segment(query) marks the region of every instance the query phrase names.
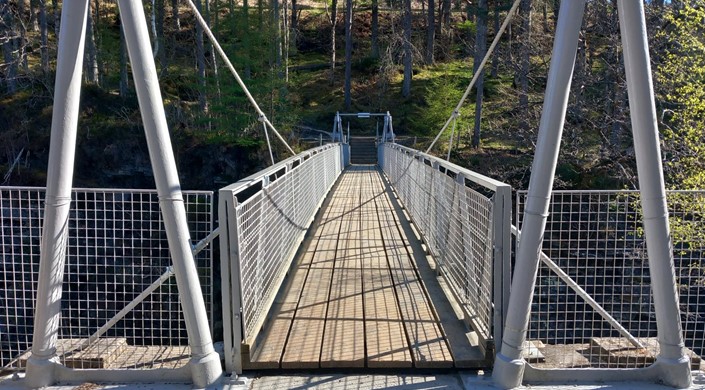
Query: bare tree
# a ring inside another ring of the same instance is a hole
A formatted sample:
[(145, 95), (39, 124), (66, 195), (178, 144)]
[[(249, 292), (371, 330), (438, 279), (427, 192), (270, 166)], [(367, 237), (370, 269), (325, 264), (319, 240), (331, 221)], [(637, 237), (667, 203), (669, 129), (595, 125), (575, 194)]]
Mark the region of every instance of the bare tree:
[(271, 0), (272, 12), (272, 16), (275, 28), (275, 60), (276, 68), (280, 70), (282, 63), (282, 44), (281, 33), (282, 35), (281, 26), (281, 16), (280, 5), (279, 0)]
[(180, 23), (179, 6), (179, 0), (172, 0), (171, 6), (172, 12), (172, 18), (173, 28), (175, 33), (179, 31), (180, 31), (181, 27)]
[[(487, 17), (488, 13), (487, 0), (479, 0), (477, 12), (477, 23), (475, 45), (474, 68), (474, 73), (477, 73), (480, 65), (486, 53), (487, 35)], [(481, 127), (482, 109), (484, 93), (484, 70), (481, 70), (478, 78), (476, 82), (476, 95), (475, 116), (473, 136), (471, 145), (475, 148), (480, 147), (481, 133)]]
[(282, 51), (284, 59), (283, 73), (285, 82), (288, 83), (289, 79), (289, 48), (290, 44), (289, 40), (290, 38), (289, 17), (288, 13), (289, 9), (288, 0), (283, 0), (282, 27), (283, 42), (282, 47), (283, 45)]
[(371, 56), (374, 58), (379, 58), (379, 11), (378, 0), (372, 0), (371, 19)]
[[(495, 34), (499, 31), (500, 27), (500, 8), (501, 0), (494, 0), (494, 14), (493, 21), (494, 23), (493, 30)], [(496, 79), (498, 75), (499, 59), (499, 55), (498, 51), (492, 56), (491, 73), (491, 77)]]
[(351, 73), (352, 51), (353, 44), (352, 39), (353, 5), (353, 0), (346, 0), (345, 29), (345, 79), (344, 84), (345, 106), (346, 110), (349, 110), (351, 106)]
[(86, 68), (85, 76), (88, 83), (99, 85), (99, 80), (100, 78), (98, 64), (97, 47), (95, 37), (95, 18), (89, 4), (88, 16), (87, 14), (86, 39), (86, 45), (87, 55), (85, 59), (85, 70)]
[(16, 33), (14, 29), (13, 17), (8, 0), (0, 0), (0, 42), (2, 45), (4, 65), (0, 69), (4, 68), (5, 81), (7, 93), (12, 95), (17, 89), (17, 84), (16, 80), (17, 72), (17, 61), (13, 54), (15, 38)]
[(46, 4), (45, 0), (38, 0), (39, 4), (39, 14), (40, 36), (40, 44), (41, 66), (42, 73), (46, 76), (49, 72), (49, 63), (48, 40), (48, 30), (46, 10)]
[(126, 41), (123, 28), (122, 23), (118, 23), (120, 26), (120, 43), (119, 66), (120, 71), (119, 92), (121, 98), (126, 98), (128, 93), (128, 85), (129, 81), (128, 74), (128, 58), (126, 45)]
[(58, 0), (52, 0), (52, 8), (54, 23), (54, 32), (56, 37), (60, 36), (59, 35), (60, 29), (60, 19), (61, 19), (59, 10), (58, 9)]
[[(206, 94), (206, 80), (205, 57), (205, 51), (203, 37), (203, 29), (199, 23), (195, 23), (196, 30), (196, 58), (199, 88), (198, 92), (199, 108), (204, 113), (208, 111), (208, 104)], [(195, 4), (199, 13), (202, 11), (202, 7), (201, 0), (195, 0)]]
[(413, 58), (411, 38), (412, 20), (411, 0), (404, 0), (403, 31), (403, 56), (404, 74), (402, 86), (402, 96), (407, 97), (411, 95), (411, 85), (413, 69), (412, 68)]
[(528, 104), (529, 77), (531, 49), (530, 44), (531, 20), (531, 0), (521, 0), (520, 9), (519, 13), (522, 17), (518, 34), (518, 39), (520, 47), (520, 59), (519, 70), (517, 74), (517, 84), (519, 88), (519, 107), (521, 126), (525, 130), (529, 125), (527, 120), (529, 107)]
[(441, 11), (439, 15), (439, 19), (443, 22), (441, 24), (444, 31), (448, 31), (450, 27), (451, 21), (451, 0), (440, 0)]
[(335, 78), (336, 46), (336, 37), (337, 15), (337, 10), (338, 4), (337, 0), (332, 0), (330, 15), (331, 29), (331, 41), (330, 64), (331, 71), (330, 74), (330, 80), (331, 84), (333, 83)]
[(425, 60), (426, 64), (434, 64), (434, 54), (435, 32), (435, 5), (434, 0), (428, 0), (427, 15), (426, 38), (426, 47)]
[(164, 30), (165, 8), (165, 0), (156, 0), (155, 24), (156, 45), (158, 44), (159, 50), (155, 49), (159, 62), (161, 66), (161, 74), (164, 75), (168, 72), (168, 65), (166, 53)]
[(298, 35), (298, 22), (299, 14), (298, 16), (299, 9), (297, 0), (291, 0), (291, 22), (290, 24), (291, 38), (290, 38), (293, 43), (293, 49), (297, 49)]

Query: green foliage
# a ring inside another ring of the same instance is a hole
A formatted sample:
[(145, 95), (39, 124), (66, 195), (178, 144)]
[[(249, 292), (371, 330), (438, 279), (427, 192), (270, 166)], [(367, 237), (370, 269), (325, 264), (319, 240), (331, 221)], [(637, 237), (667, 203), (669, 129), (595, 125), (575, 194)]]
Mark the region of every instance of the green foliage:
[(659, 96), (663, 110), (663, 132), (667, 179), (669, 186), (681, 189), (696, 189), (705, 188), (705, 161), (702, 157), (705, 152), (705, 1), (697, 0), (698, 5), (686, 5), (681, 9), (672, 9), (665, 15), (666, 27), (659, 32), (657, 38), (665, 41), (661, 62), (657, 68), (656, 76), (659, 87)]
[[(296, 121), (296, 114), (289, 101), (286, 90), (286, 83), (282, 78), (283, 70), (275, 68), (274, 62), (276, 26), (272, 26), (270, 18), (265, 18), (259, 27), (256, 18), (241, 11), (234, 14), (226, 14), (219, 27), (219, 41), (248, 88), (268, 118), (278, 129), (287, 128)], [(201, 115), (197, 122), (203, 129), (201, 137), (205, 144), (232, 144), (245, 147), (264, 145), (263, 128), (254, 109), (242, 89), (219, 58), (220, 70), (218, 77), (211, 75), (208, 86), (209, 111)], [(278, 141), (272, 139), (272, 144), (277, 145)]]
[(476, 34), (476, 27), (477, 29), (476, 23), (470, 20), (464, 20), (464, 21), (456, 23), (456, 27), (457, 29), (473, 35)]

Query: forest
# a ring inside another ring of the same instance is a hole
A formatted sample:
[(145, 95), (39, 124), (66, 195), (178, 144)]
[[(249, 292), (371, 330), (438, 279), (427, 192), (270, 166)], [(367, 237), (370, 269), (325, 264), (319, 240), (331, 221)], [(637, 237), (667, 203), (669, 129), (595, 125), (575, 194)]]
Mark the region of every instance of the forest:
[[(193, 0), (264, 112), (298, 152), (318, 143), (319, 131), (330, 131), (335, 112), (391, 112), (396, 133), (423, 149), (449, 118), (514, 2), (501, 0)], [(271, 163), (258, 116), (197, 22), (188, 1), (148, 0), (144, 7), (183, 188), (216, 190)], [(523, 0), (459, 114), (450, 160), (521, 189), (527, 186), (537, 133), (560, 0)], [(637, 183), (616, 0), (589, 0), (580, 38), (555, 188), (574, 189), (636, 189)], [(84, 74), (74, 187), (154, 188), (153, 180), (116, 0), (91, 0), (86, 36)], [(62, 0), (0, 0), (0, 42), (3, 59), (0, 66), (0, 172), (3, 185), (45, 185), (58, 37), (60, 32)], [(674, 189), (705, 188), (705, 88), (705, 0), (649, 0), (646, 5), (652, 67), (667, 186)], [(351, 121), (352, 135), (374, 134), (375, 123)], [(447, 133), (432, 152), (445, 157), (449, 147)], [(286, 158), (288, 151), (274, 142), (275, 159)]]

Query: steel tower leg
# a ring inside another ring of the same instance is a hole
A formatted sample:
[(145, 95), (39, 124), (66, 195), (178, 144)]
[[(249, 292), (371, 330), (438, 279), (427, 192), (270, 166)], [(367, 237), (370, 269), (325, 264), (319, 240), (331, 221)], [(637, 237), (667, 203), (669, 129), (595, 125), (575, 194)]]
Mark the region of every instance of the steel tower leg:
[(87, 13), (89, 8), (89, 0), (64, 1), (61, 21), (62, 25), (59, 41), (52, 122), (44, 216), (32, 346), (31, 355), (27, 363), (26, 374), (27, 385), (33, 389), (54, 384), (54, 370), (58, 360), (56, 356), (56, 345), (60, 319), (62, 288), (68, 232), (68, 221), (70, 208), (80, 96)]
[(556, 30), (542, 116), (540, 122), (538, 142), (536, 147), (522, 227), (522, 235), (517, 252), (516, 263), (511, 289), (508, 312), (500, 352), (496, 355), (493, 372), (493, 380), (503, 388), (513, 388), (522, 384), (525, 362), (522, 356), (522, 346), (525, 340), (538, 265), (557, 162), (577, 49), (578, 39), (586, 0), (576, 0), (562, 3)]
[(154, 61), (151, 48), (143, 6), (139, 0), (119, 0), (118, 2), (141, 112), (159, 199), (160, 206), (166, 229), (168, 241), (186, 324), (191, 352), (190, 366), (194, 385), (201, 388), (214, 384), (221, 378), (222, 372), (219, 356), (214, 349), (207, 319), (207, 314), (194, 259), (192, 253), (184, 203), (170, 139)]
[(623, 47), (629, 103), (643, 214), (643, 220), (656, 317), (660, 350), (656, 365), (661, 368), (661, 379), (665, 384), (680, 388), (691, 387), (690, 359), (685, 355), (674, 266), (673, 252), (671, 245), (664, 179), (663, 173), (649, 52), (643, 2), (632, 0), (618, 0), (618, 10)]

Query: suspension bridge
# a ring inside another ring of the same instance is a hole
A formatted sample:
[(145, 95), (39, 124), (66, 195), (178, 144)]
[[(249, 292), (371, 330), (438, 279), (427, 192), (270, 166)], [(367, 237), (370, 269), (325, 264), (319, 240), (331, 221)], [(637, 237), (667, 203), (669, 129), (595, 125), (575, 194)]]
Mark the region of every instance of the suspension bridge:
[[(57, 71), (49, 167), (46, 189), (1, 187), (3, 268), (0, 286), (0, 356), (3, 374), (10, 374), (0, 387), (20, 385), (31, 388), (82, 383), (186, 383), (198, 388), (235, 386), (238, 377), (254, 371), (316, 369), (360, 370), (475, 369), (492, 370), (490, 383), (502, 389), (537, 383), (559, 386), (587, 383), (655, 383), (674, 388), (689, 388), (705, 345), (702, 313), (702, 249), (697, 242), (673, 243), (669, 228), (669, 213), (696, 230), (702, 228), (702, 214), (682, 207), (704, 197), (701, 192), (666, 192), (664, 188), (643, 8), (641, 1), (618, 1), (640, 187), (640, 191), (552, 192), (552, 187), (585, 0), (562, 3), (529, 190), (513, 192), (512, 187), (429, 154), (451, 124), (451, 143), (457, 116), (476, 78), (426, 152), (397, 144), (391, 113), (336, 113), (330, 141), (301, 153), (277, 162), (271, 152), (270, 134), (287, 144), (259, 107), (196, 10), (196, 17), (257, 111), (270, 149), (272, 166), (213, 193), (181, 192), (141, 2), (134, 0), (118, 0), (157, 187), (155, 191), (71, 188), (88, 1), (64, 2)], [(382, 133), (373, 138), (357, 138), (342, 129), (345, 116), (384, 118)], [(483, 66), (502, 33), (498, 33), (484, 60)], [(519, 5), (516, 1), (500, 31)]]

